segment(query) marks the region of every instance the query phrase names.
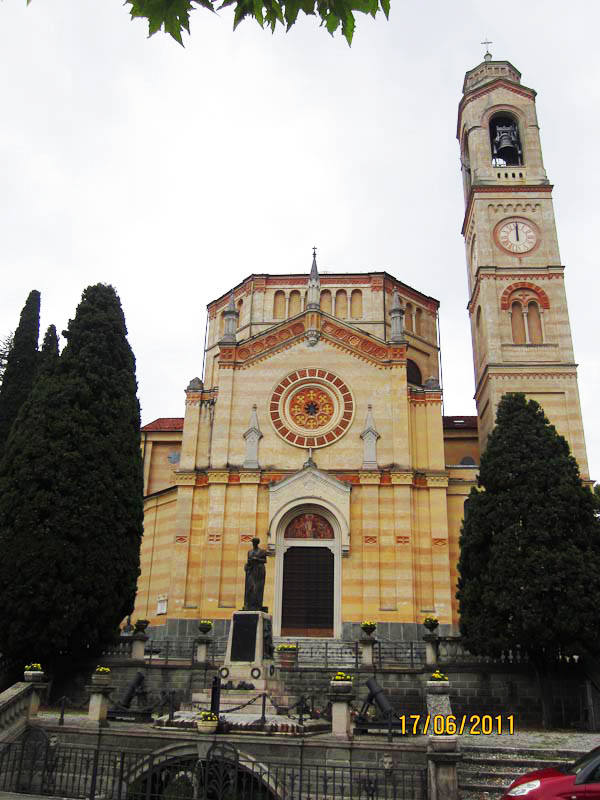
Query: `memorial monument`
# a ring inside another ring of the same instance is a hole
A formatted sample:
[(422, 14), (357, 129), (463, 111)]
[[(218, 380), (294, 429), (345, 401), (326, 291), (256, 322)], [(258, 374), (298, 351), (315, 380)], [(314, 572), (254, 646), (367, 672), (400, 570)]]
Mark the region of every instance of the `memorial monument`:
[(256, 690), (263, 690), (273, 687), (275, 670), (273, 656), (272, 619), (263, 603), (266, 569), (267, 551), (259, 547), (260, 539), (255, 536), (244, 567), (245, 575), (244, 605), (242, 610), (234, 612), (230, 629), (224, 665), (220, 671), (222, 680), (226, 682), (231, 681), (235, 687), (241, 682), (253, 685)]

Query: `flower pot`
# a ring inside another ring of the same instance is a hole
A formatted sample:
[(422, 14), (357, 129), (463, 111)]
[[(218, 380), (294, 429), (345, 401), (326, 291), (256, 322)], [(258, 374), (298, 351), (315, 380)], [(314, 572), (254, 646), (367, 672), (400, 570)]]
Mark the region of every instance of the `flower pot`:
[(138, 619), (135, 623), (134, 634), (143, 634), (150, 623), (149, 620), (142, 619)]
[(199, 623), (198, 626), (199, 631), (203, 634), (207, 634), (211, 631), (213, 626), (211, 624), (203, 623)]
[(432, 634), (439, 626), (439, 622), (434, 622), (436, 623), (424, 623), (424, 625)]
[(427, 683), (427, 693), (437, 695), (448, 694), (449, 688), (449, 681), (436, 681), (428, 680)]
[(278, 653), (280, 665), (282, 667), (289, 668), (293, 668), (296, 664), (296, 651), (284, 651)]
[(196, 724), (198, 732), (202, 734), (214, 734), (216, 731), (218, 725), (218, 721), (202, 720), (196, 720)]
[(27, 682), (40, 682), (44, 681), (45, 675), (44, 671), (39, 671), (28, 671), (24, 672), (24, 680)]
[(353, 681), (335, 681), (331, 680), (330, 683), (330, 687), (333, 691), (346, 693), (351, 691), (353, 685)]
[(376, 629), (376, 625), (361, 625), (361, 628), (364, 633), (370, 636)]
[(104, 687), (110, 685), (111, 678), (110, 673), (93, 673), (91, 678), (91, 682), (92, 686)]

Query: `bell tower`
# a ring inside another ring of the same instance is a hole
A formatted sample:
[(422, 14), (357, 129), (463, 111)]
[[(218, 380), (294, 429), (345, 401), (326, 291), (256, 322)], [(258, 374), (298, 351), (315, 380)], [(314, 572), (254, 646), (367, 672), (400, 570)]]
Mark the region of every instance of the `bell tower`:
[(564, 284), (564, 267), (561, 263), (553, 211), (552, 188), (544, 169), (535, 103), (536, 91), (521, 85), (521, 74), (509, 61), (495, 61), (487, 51), (483, 62), (466, 73), (458, 113), (457, 137), (459, 141), (466, 210), (462, 231), (465, 240), (469, 294), (468, 309), (471, 323), (480, 444), (482, 450), (495, 421), (497, 405), (506, 392), (522, 392), (542, 405), (549, 419), (567, 440), (585, 478), (588, 471), (575, 364)]

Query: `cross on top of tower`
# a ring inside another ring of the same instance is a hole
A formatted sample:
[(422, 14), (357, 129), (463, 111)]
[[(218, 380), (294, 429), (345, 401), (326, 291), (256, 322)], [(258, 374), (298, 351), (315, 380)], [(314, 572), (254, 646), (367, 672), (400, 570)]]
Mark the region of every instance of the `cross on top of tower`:
[(492, 41), (488, 40), (487, 41), (487, 36), (485, 40), (480, 43), (486, 47), (486, 54), (485, 52), (484, 58), (487, 62), (488, 61), (492, 59), (492, 55), (489, 51), (489, 45), (493, 43)]

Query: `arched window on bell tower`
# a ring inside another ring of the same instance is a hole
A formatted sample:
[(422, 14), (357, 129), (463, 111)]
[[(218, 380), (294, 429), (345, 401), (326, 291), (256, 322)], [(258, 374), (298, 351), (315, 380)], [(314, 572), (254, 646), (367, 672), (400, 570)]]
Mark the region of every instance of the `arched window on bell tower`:
[(534, 301), (530, 301), (528, 304), (528, 310), (527, 317), (529, 337), (531, 344), (543, 344), (543, 332), (540, 312), (538, 304)]
[(526, 333), (525, 320), (521, 303), (518, 301), (514, 301), (511, 306), (511, 323), (513, 343), (516, 344), (526, 344)]
[(496, 167), (517, 166), (523, 165), (522, 149), (518, 123), (516, 117), (506, 112), (502, 112), (491, 117), (489, 125), (492, 165)]
[(472, 177), (468, 141), (468, 134), (466, 130), (463, 133), (461, 152), (461, 166), (463, 177), (463, 183), (465, 196), (465, 200), (469, 197), (472, 184)]

